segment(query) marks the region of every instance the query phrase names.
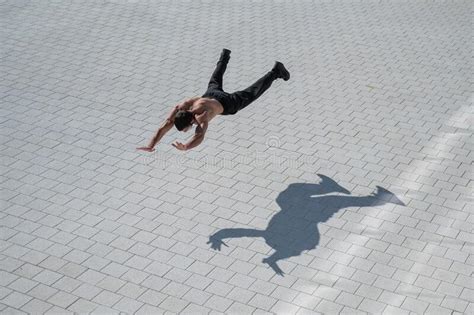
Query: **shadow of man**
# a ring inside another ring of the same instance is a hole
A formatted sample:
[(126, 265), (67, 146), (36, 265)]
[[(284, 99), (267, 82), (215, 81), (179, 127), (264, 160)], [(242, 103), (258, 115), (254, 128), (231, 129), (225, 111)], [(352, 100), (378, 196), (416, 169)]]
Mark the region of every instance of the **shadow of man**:
[[(208, 242), (214, 250), (220, 250), (222, 245), (227, 246), (222, 240), (229, 238), (252, 237), (262, 237), (268, 245), (275, 250), (271, 256), (263, 259), (279, 276), (284, 274), (276, 262), (280, 260), (299, 255), (305, 250), (315, 249), (319, 243), (320, 235), (318, 228), (318, 223), (325, 222), (341, 209), (349, 207), (366, 207), (382, 205), (388, 203), (404, 205), (394, 194), (380, 186), (376, 186), (376, 192), (366, 196), (348, 196), (350, 192), (325, 175), (317, 174), (321, 179), (319, 184), (298, 183), (290, 184), (287, 189), (280, 193), (276, 200), (281, 210), (273, 216), (265, 230), (237, 228), (222, 229), (210, 236)], [(331, 193), (338, 193), (344, 195), (326, 195)]]

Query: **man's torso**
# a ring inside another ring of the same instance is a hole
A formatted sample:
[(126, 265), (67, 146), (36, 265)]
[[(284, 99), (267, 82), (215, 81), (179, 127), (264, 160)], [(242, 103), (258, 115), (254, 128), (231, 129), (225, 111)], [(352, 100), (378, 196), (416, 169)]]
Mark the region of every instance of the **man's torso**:
[(207, 112), (208, 121), (212, 120), (214, 117), (220, 114), (224, 111), (222, 104), (218, 101), (214, 99), (201, 97), (195, 101), (194, 102), (191, 107), (190, 110), (193, 114), (198, 115), (204, 113), (202, 112)]

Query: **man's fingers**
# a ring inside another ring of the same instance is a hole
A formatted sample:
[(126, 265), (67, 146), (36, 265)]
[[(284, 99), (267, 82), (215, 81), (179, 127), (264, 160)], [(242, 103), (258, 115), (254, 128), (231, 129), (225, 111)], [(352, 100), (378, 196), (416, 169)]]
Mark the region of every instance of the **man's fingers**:
[(139, 147), (135, 149), (145, 151), (151, 152), (154, 151), (154, 148), (144, 147)]
[(176, 141), (175, 143), (172, 143), (173, 146), (179, 150), (185, 150), (185, 145), (181, 143)]

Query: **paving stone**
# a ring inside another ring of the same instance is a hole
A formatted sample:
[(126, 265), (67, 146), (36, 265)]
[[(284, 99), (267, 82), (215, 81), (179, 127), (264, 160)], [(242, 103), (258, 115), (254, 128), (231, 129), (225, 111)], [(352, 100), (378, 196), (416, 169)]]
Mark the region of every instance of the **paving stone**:
[(134, 313), (139, 314), (160, 314), (164, 312), (165, 311), (161, 309), (147, 304), (145, 304), (136, 312)]
[(37, 284), (38, 286), (38, 282), (29, 280), (30, 279), (22, 278), (18, 278), (18, 279), (8, 285), (8, 287), (14, 290), (22, 293), (26, 293), (36, 286)]
[(113, 308), (127, 313), (133, 313), (140, 309), (144, 304), (144, 303), (125, 297), (122, 298), (122, 299), (113, 306)]
[(36, 285), (33, 289), (28, 292), (29, 295), (38, 299), (45, 300), (49, 299), (54, 294), (59, 291), (58, 290), (42, 284)]
[(37, 299), (32, 299), (26, 304), (22, 307), (22, 310), (27, 313), (45, 313), (50, 309), (54, 306), (53, 305)]
[(18, 292), (12, 291), (12, 292), (1, 300), (1, 304), (2, 303), (9, 306), (13, 308), (19, 309), (28, 302), (32, 299), (30, 296)]
[(45, 270), (43, 270), (43, 271), (36, 275), (33, 279), (34, 280), (47, 285), (50, 285), (54, 283), (62, 277), (62, 275), (53, 271)]
[(94, 311), (98, 306), (97, 304), (81, 298), (79, 299), (67, 308), (69, 310), (76, 313), (79, 311), (82, 311), (90, 313)]
[(182, 312), (182, 314), (208, 314), (212, 311), (209, 308), (195, 304), (191, 303), (190, 302)]
[(59, 291), (50, 298), (49, 297), (48, 302), (55, 305), (63, 308), (67, 308), (80, 298), (78, 297), (62, 291)]
[(168, 297), (160, 304), (160, 308), (162, 308), (168, 310), (172, 312), (179, 312), (186, 308), (186, 306), (190, 303), (186, 301), (178, 298), (172, 297)]
[(91, 300), (102, 291), (101, 289), (88, 284), (84, 284), (82, 285), (72, 292), (72, 294), (76, 295), (84, 299), (85, 300)]
[(275, 298), (273, 298), (257, 293), (249, 302), (248, 304), (255, 307), (260, 308), (264, 310), (270, 311), (270, 310), (277, 301)]
[(341, 304), (348, 306), (352, 308), (357, 309), (363, 298), (346, 292), (343, 292), (339, 294), (340, 295), (336, 298), (335, 302)]
[(104, 306), (111, 307), (116, 303), (122, 298), (120, 295), (104, 290), (103, 291), (96, 295), (93, 299), (93, 301), (100, 305)]
[(315, 309), (317, 312), (326, 313), (340, 313), (343, 308), (343, 306), (339, 304), (334, 303), (330, 301), (324, 300), (322, 300)]
[(227, 295), (227, 298), (243, 303), (248, 303), (256, 293), (252, 291), (244, 289), (238, 287), (234, 287), (231, 292)]

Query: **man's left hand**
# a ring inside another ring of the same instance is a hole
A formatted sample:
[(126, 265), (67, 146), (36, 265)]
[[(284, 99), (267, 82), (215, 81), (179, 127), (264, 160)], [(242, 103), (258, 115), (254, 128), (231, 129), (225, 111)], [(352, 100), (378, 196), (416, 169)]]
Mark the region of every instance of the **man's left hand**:
[(177, 149), (182, 151), (186, 151), (187, 150), (186, 145), (176, 141), (176, 142), (171, 144)]
[(137, 150), (140, 150), (144, 151), (151, 152), (155, 151), (155, 149), (150, 147), (138, 147)]

